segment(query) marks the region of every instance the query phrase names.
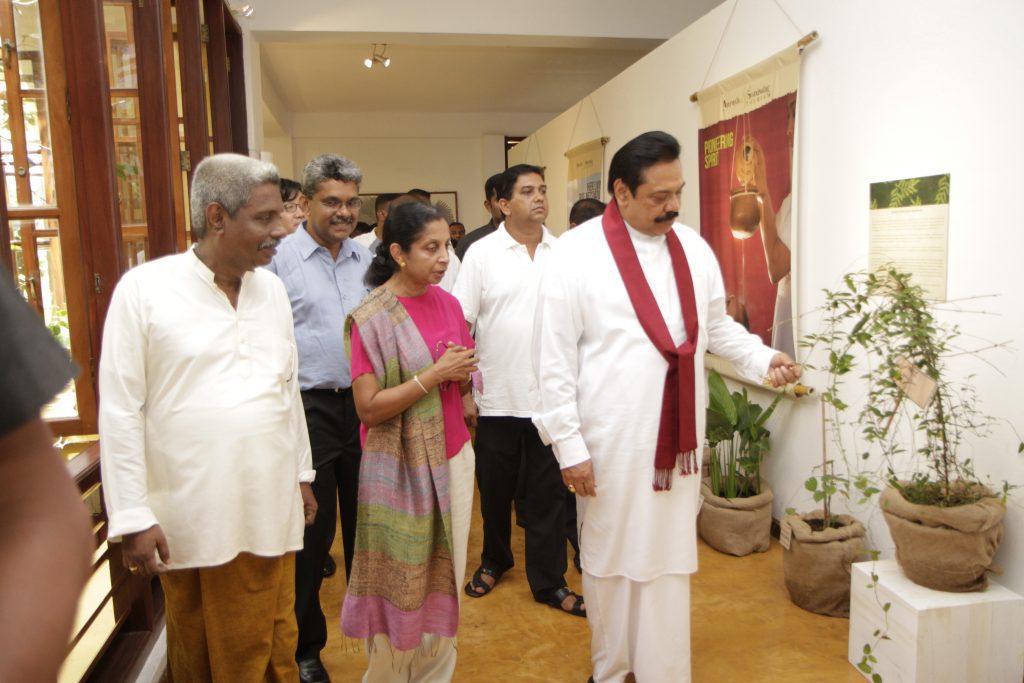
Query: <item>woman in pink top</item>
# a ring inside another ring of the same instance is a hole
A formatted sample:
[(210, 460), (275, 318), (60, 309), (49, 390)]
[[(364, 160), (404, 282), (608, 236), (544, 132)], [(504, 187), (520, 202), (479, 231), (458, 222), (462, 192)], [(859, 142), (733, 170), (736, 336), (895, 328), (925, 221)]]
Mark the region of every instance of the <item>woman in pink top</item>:
[(363, 453), (360, 474), (355, 558), (342, 611), (342, 628), (348, 637), (366, 639), (369, 662), (365, 681), (450, 681), (454, 672), (459, 593), (464, 576), (472, 502), (475, 459), (463, 417), (461, 394), (469, 391), (478, 360), (459, 303), (438, 285), (447, 270), (449, 231), (444, 217), (428, 204), (410, 203), (392, 209), (383, 229), (382, 239), (366, 279), (375, 288), (345, 322), (346, 339), (350, 347), (355, 406), (363, 425)]

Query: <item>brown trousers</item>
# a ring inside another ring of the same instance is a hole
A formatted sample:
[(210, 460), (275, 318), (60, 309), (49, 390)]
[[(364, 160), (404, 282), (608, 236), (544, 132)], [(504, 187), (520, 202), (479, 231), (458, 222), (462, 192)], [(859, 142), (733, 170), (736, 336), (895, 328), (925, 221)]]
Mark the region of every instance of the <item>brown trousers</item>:
[(167, 637), (170, 680), (178, 683), (295, 683), (299, 678), (295, 657), (297, 634), (294, 610), (295, 553), (269, 558), (243, 553), (226, 564), (207, 568), (173, 570), (161, 576), (166, 602)]

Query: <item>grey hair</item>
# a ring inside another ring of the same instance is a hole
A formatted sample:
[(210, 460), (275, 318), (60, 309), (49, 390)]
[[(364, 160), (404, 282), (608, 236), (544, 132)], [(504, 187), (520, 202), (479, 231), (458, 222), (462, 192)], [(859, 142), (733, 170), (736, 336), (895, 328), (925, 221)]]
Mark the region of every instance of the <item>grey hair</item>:
[(334, 154), (322, 154), (310, 160), (305, 166), (303, 171), (302, 190), (305, 197), (312, 198), (322, 182), (329, 180), (354, 183), (357, 187), (361, 184), (363, 177), (361, 169), (348, 158)]
[(241, 207), (247, 203), (254, 188), (267, 183), (279, 184), (278, 169), (271, 163), (232, 153), (222, 153), (206, 157), (197, 165), (193, 176), (190, 194), (190, 211), (193, 235), (196, 240), (202, 239), (206, 232), (206, 207), (213, 203), (220, 204), (232, 218)]

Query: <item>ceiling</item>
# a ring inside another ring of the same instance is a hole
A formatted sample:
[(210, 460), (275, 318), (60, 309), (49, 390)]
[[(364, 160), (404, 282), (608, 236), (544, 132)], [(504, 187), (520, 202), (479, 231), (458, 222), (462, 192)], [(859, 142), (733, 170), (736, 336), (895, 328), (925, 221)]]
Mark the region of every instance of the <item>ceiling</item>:
[[(458, 0), (430, 4), (430, 14), (416, 17), (423, 34), (400, 30), (411, 26), (400, 23), (425, 6), (404, 0), (354, 5), (329, 4), (321, 0), (292, 0), (289, 15), (275, 14), (283, 9), (278, 3), (253, 2), (257, 10), (249, 29), (258, 44), (264, 94), (264, 133), (279, 136), (291, 114), (333, 112), (491, 112), (556, 114), (567, 109), (723, 1), (714, 0), (631, 0), (627, 6), (606, 0), (523, 0), (524, 14), (509, 15), (511, 5), (493, 0), (476, 0), (471, 4), (474, 14), (443, 11), (460, 7)], [(387, 55), (392, 61), (388, 69), (378, 64), (367, 70), (362, 61), (371, 55), (373, 43), (387, 43)], [(489, 34), (479, 23), (486, 16), (486, 25), (519, 33), (503, 35)], [(302, 11), (304, 5), (317, 12), (318, 22)], [(444, 25), (463, 32), (443, 33)], [(551, 31), (560, 31), (571, 35), (551, 35)], [(544, 24), (544, 11), (552, 20)], [(349, 12), (358, 6), (358, 16)]]
[(388, 43), (386, 55), (392, 60), (388, 69), (377, 63), (369, 70), (362, 63), (373, 52), (371, 43), (261, 43), (261, 67), (287, 109), (294, 112), (383, 111), (428, 112), (561, 112), (646, 54), (662, 41), (631, 41), (622, 47), (610, 41), (605, 47), (561, 47), (489, 46), (418, 44), (406, 42)]

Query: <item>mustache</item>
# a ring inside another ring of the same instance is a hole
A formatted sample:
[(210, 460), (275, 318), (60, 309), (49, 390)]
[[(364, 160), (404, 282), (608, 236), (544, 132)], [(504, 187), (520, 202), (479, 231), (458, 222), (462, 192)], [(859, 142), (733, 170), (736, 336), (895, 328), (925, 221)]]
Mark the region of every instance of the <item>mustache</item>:
[(276, 249), (280, 242), (280, 240), (275, 238), (269, 238), (258, 244), (258, 250), (269, 249)]
[(354, 216), (332, 216), (330, 220), (330, 225), (349, 224), (354, 224), (355, 220)]
[(660, 223), (672, 221), (679, 215), (679, 212), (669, 211), (655, 218), (654, 221), (656, 223)]

